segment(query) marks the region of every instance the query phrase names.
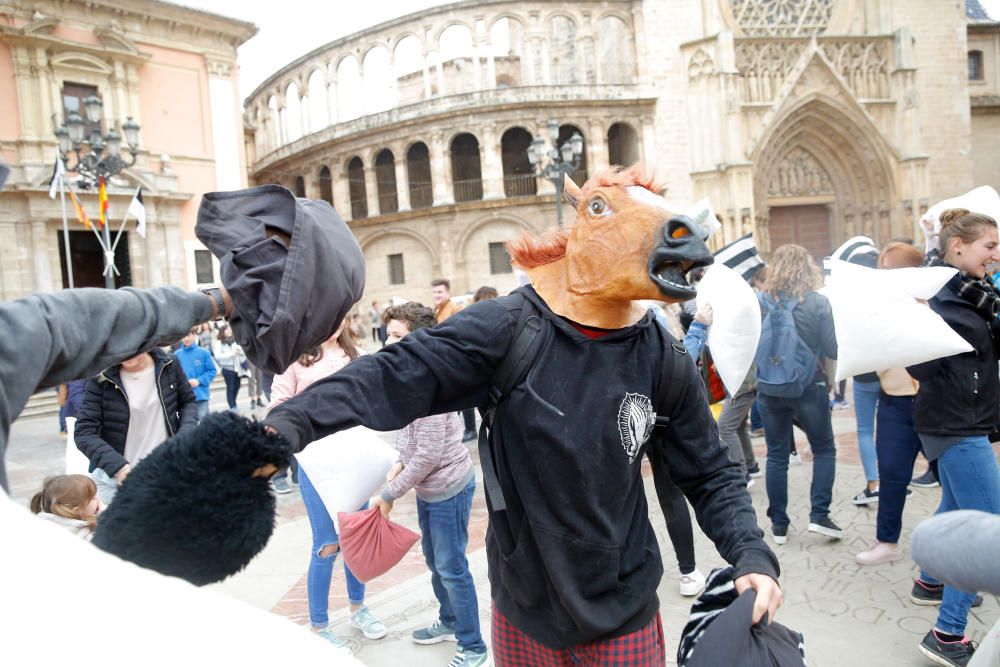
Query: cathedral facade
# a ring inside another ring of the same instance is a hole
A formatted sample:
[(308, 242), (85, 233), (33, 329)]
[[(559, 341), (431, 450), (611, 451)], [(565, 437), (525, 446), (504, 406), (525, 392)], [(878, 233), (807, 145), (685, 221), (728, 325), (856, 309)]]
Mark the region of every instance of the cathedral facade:
[(720, 246), (752, 231), (764, 253), (788, 241), (805, 245), (819, 260), (850, 235), (867, 234), (879, 242), (918, 237), (917, 220), (933, 202), (984, 184), (1000, 186), (1000, 29), (975, 0), (588, 0), (578, 2), (491, 0), (453, 3), (400, 18), (325, 45), (277, 71), (244, 101), (250, 180), (282, 183), (299, 194), (329, 200), (352, 226), (369, 262), (367, 301), (398, 297), (428, 300), (430, 279), (447, 276), (459, 294), (487, 284), (506, 290), (516, 285), (502, 243), (524, 230), (537, 232), (556, 224), (554, 184), (536, 175), (527, 153), (534, 138), (560, 146), (579, 133), (584, 147), (573, 177), (578, 181), (611, 164), (646, 163), (666, 186), (668, 199), (692, 202), (707, 196), (724, 227), (712, 242)]

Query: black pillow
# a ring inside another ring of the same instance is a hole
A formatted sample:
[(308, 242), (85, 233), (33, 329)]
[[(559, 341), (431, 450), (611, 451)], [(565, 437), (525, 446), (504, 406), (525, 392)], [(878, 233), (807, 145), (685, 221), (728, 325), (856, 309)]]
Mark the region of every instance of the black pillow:
[(291, 444), (279, 435), (264, 432), (263, 426), (228, 411), (210, 414), (198, 426), (184, 429), (161, 445), (135, 466), (106, 510), (100, 514), (93, 542), (101, 549), (140, 566), (199, 585), (218, 582), (243, 569), (267, 543), (274, 529), (276, 503), (266, 477), (251, 477), (254, 470), (267, 464), (286, 465), (292, 453)]

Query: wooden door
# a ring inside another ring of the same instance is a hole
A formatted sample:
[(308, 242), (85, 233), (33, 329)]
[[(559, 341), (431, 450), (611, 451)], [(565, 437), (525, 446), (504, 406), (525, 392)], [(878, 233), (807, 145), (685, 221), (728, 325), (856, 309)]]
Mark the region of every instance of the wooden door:
[(833, 249), (829, 208), (824, 205), (772, 206), (769, 211), (769, 230), (771, 253), (783, 244), (794, 243), (805, 247), (821, 265), (824, 258), (829, 256)]

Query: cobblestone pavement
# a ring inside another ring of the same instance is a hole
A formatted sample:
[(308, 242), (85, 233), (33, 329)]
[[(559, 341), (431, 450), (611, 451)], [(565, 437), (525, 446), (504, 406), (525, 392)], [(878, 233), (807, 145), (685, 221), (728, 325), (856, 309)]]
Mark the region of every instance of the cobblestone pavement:
[[(804, 464), (789, 468), (789, 508), (792, 524), (787, 545), (773, 546), (781, 562), (785, 602), (776, 619), (804, 634), (807, 659), (811, 667), (853, 667), (857, 665), (928, 665), (915, 647), (935, 619), (936, 609), (914, 606), (907, 597), (915, 570), (912, 561), (865, 568), (854, 564), (854, 555), (865, 548), (874, 535), (875, 508), (854, 506), (849, 499), (865, 485), (856, 447), (853, 412), (844, 410), (833, 413), (838, 449), (838, 464), (832, 518), (846, 530), (840, 542), (807, 533), (810, 469), (808, 452), (803, 454)], [(408, 633), (435, 620), (437, 609), (419, 547), (413, 548), (398, 567), (367, 586), (367, 604), (390, 628), (387, 637), (370, 642), (348, 626), (343, 572), (338, 566), (330, 599), (331, 621), (362, 662), (372, 667), (446, 665), (455, 645), (415, 646)], [(284, 616), (301, 625), (308, 621), (304, 578), (309, 559), (310, 531), (298, 492), (279, 497), (278, 528), (266, 549), (240, 574), (213, 588), (219, 591)], [(7, 458), (13, 496), (24, 503), (45, 475), (61, 472), (64, 445), (53, 418), (15, 422)], [(691, 601), (678, 595), (676, 562), (646, 469), (647, 490), (653, 522), (667, 571), (658, 589), (668, 642), (668, 663), (674, 663), (674, 653)], [(477, 491), (470, 528), (469, 557), (478, 592), (484, 636), (489, 641), (489, 587), (486, 572), (484, 541), (486, 518), (482, 493)], [(915, 523), (934, 512), (941, 490), (916, 489), (906, 504), (902, 542), (906, 548)], [(967, 633), (977, 641), (1000, 617), (1000, 599), (988, 594), (984, 605), (971, 613)], [(697, 566), (704, 572), (724, 564), (708, 540), (696, 529)], [(417, 531), (415, 502), (412, 493), (396, 503), (392, 519)], [(762, 478), (750, 491), (759, 517), (765, 517), (766, 497)], [(762, 439), (754, 442), (762, 464), (765, 454)]]

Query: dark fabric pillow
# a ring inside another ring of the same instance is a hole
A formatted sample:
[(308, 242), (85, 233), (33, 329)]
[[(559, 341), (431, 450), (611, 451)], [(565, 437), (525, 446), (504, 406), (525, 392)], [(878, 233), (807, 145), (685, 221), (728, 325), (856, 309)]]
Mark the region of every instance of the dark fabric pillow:
[(266, 477), (252, 477), (253, 470), (267, 464), (286, 465), (291, 455), (291, 445), (282, 436), (265, 432), (263, 426), (228, 411), (210, 414), (198, 426), (183, 430), (162, 444), (135, 466), (106, 510), (100, 514), (93, 543), (101, 549), (140, 566), (199, 585), (220, 581), (242, 569), (265, 546), (273, 531), (275, 520), (275, 500)]
[(364, 255), (346, 223), (327, 202), (297, 198), (283, 186), (265, 185), (240, 191), (207, 193), (202, 200), (195, 229), (197, 237), (220, 259), (220, 276), (233, 301), (234, 311), (230, 321), (235, 336), (251, 363), (276, 374), (281, 373), (307, 349), (325, 340), (334, 332), (349, 310), (362, 297), (365, 281)]

